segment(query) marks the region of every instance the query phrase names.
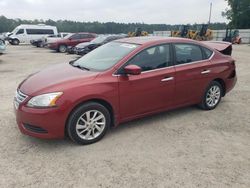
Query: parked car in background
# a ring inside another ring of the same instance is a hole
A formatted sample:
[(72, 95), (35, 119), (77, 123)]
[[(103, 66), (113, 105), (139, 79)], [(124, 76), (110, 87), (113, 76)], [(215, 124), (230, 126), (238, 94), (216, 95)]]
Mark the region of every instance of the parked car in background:
[(83, 55), (84, 55), (97, 48), (98, 47), (111, 41), (123, 38), (125, 38), (125, 36), (123, 35), (102, 35), (104, 36), (99, 36), (90, 42), (85, 43), (81, 43), (77, 45), (74, 47), (68, 47), (68, 52), (72, 54)]
[(57, 29), (55, 26), (51, 26), (42, 24), (37, 24), (39, 25), (21, 25), (15, 28), (12, 32), (8, 34), (7, 39), (11, 45), (19, 45), (19, 43), (30, 43), (31, 40), (36, 40), (41, 38), (45, 36), (52, 35), (57, 35), (58, 33)]
[(48, 44), (48, 48), (49, 48), (53, 50), (57, 50), (55, 51), (61, 52), (63, 53), (67, 51), (67, 47), (70, 46), (74, 47), (75, 46), (80, 43), (86, 42), (90, 42), (91, 41), (98, 36), (94, 33), (76, 33), (68, 35), (62, 39), (56, 41)]
[[(61, 138), (67, 135), (74, 141), (80, 144), (90, 144), (96, 142), (102, 138), (110, 127), (115, 127), (124, 122), (172, 109), (190, 105), (198, 104), (203, 110), (214, 110), (221, 100), (235, 85), (237, 79), (234, 59), (230, 56), (223, 54), (216, 49), (218, 45), (213, 43), (204, 44), (200, 42), (182, 38), (144, 37), (122, 39), (110, 42), (96, 49), (75, 61), (65, 64), (58, 64), (32, 75), (26, 79), (18, 86), (14, 101), (17, 124), (22, 133), (39, 138)], [(226, 49), (230, 43), (220, 44), (220, 51), (223, 44)]]
[(68, 33), (62, 32), (63, 33), (59, 33), (58, 35), (49, 36), (45, 38), (45, 45), (47, 45), (51, 43), (56, 42), (56, 41), (66, 37), (69, 35), (72, 35), (72, 33)]
[(43, 47), (47, 46), (48, 43), (52, 43), (65, 37), (70, 34), (72, 33), (60, 33), (57, 35), (53, 35), (45, 36), (39, 39), (33, 40), (30, 41), (30, 43), (34, 46), (39, 47)]
[(6, 33), (0, 33), (0, 40), (5, 40), (5, 37)]
[(5, 41), (1, 39), (0, 40), (0, 55), (4, 52), (6, 48)]

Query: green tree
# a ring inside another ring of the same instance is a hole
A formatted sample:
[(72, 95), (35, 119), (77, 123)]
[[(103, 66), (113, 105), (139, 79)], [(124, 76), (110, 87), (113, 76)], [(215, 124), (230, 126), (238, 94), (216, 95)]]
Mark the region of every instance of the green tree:
[(250, 0), (226, 0), (229, 6), (229, 9), (227, 9), (221, 14), (224, 16), (228, 19), (230, 20), (230, 26), (234, 28), (243, 29), (245, 29), (250, 28)]
[[(5, 32), (10, 32), (16, 27), (21, 24), (35, 24), (44, 23), (48, 25), (52, 25), (57, 27), (59, 32), (93, 32), (99, 34), (110, 34), (127, 33), (131, 31), (135, 31), (135, 29), (139, 27), (146, 31), (150, 33), (153, 33), (153, 31), (164, 31), (178, 29), (180, 25), (158, 24), (133, 23), (121, 23), (109, 22), (105, 23), (97, 22), (92, 22), (61, 20), (55, 21), (50, 19), (45, 21), (40, 19), (32, 20), (13, 19), (9, 19), (4, 16), (0, 16), (0, 33)], [(225, 29), (226, 27), (226, 23), (211, 23), (210, 26), (211, 29)], [(189, 26), (196, 28), (197, 23)]]

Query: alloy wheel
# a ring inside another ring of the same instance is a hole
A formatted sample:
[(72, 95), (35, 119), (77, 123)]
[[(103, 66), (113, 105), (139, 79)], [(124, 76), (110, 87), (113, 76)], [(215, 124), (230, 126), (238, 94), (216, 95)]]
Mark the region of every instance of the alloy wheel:
[(212, 108), (217, 105), (220, 100), (221, 94), (221, 90), (219, 86), (215, 85), (213, 85), (208, 91), (206, 97), (206, 104), (211, 108)]
[(101, 135), (105, 128), (106, 120), (106, 119), (103, 113), (97, 110), (89, 110), (91, 111), (86, 111), (82, 116), (81, 115), (77, 121), (76, 128), (76, 132), (79, 137), (84, 140), (92, 140), (96, 138), (100, 135)]

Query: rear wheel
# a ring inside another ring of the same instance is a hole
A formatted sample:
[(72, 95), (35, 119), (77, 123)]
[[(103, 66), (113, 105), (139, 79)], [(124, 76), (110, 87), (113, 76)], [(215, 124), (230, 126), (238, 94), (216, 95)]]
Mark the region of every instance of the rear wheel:
[(67, 50), (67, 46), (65, 45), (60, 45), (58, 51), (62, 53), (65, 53)]
[(223, 92), (221, 84), (215, 81), (212, 81), (209, 85), (203, 97), (202, 101), (199, 105), (202, 109), (207, 110), (211, 110), (215, 108), (220, 103), (222, 95), (222, 91)]
[(98, 103), (93, 102), (89, 102), (79, 107), (70, 115), (69, 120), (67, 126), (67, 132), (70, 138), (75, 142), (79, 144), (91, 144), (96, 142), (103, 138), (103, 137), (107, 131), (110, 126), (111, 120), (109, 111), (102, 105)]
[(37, 45), (37, 47), (42, 48), (43, 47), (43, 43), (41, 42), (40, 41)]

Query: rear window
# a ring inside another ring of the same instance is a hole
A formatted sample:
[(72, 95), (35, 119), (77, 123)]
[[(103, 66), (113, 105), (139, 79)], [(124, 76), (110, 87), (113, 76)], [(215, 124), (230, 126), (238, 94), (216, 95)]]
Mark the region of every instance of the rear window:
[(204, 55), (205, 57), (203, 58), (208, 59), (212, 56), (213, 52), (212, 50), (211, 52), (211, 50), (204, 47), (203, 46)]
[(203, 57), (201, 49), (198, 45), (188, 44), (175, 44), (176, 59), (176, 63), (179, 64), (184, 64), (192, 62), (199, 61), (203, 60)]

